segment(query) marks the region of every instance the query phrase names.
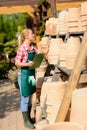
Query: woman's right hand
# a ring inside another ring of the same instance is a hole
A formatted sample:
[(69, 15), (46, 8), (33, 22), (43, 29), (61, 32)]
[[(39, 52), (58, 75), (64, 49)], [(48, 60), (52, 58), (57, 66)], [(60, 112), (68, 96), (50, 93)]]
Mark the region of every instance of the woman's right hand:
[(33, 61), (29, 61), (27, 64), (29, 65), (27, 66), (33, 66), (34, 64), (34, 62)]

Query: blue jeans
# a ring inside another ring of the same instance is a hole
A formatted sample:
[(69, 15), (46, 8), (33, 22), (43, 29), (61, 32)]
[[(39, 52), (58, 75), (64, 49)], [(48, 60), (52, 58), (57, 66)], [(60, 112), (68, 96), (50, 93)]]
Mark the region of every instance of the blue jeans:
[(24, 97), (26, 96), (22, 96), (21, 91), (21, 75), (18, 75), (18, 82), (20, 90), (21, 97), (21, 101), (20, 105), (22, 113), (23, 112), (27, 112), (28, 110), (28, 106), (32, 106), (31, 99), (32, 99), (32, 95), (30, 96)]

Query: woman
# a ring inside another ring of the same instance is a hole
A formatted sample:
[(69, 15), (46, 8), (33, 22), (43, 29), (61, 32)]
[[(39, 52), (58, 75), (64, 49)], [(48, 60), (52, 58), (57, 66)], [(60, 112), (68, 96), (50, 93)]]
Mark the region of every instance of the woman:
[[(40, 53), (39, 50), (38, 51), (32, 43), (32, 41), (36, 40), (35, 39), (35, 35), (34, 35), (32, 30), (30, 29), (24, 29), (21, 33), (20, 38), (20, 42), (18, 43), (20, 43), (19, 47), (17, 51), (17, 54), (15, 58), (15, 62), (16, 66), (21, 67), (21, 70), (19, 76), (20, 74), (19, 79), (20, 88), (21, 96), (21, 109), (24, 121), (25, 126), (29, 128), (33, 129), (35, 128), (32, 122), (31, 123), (30, 111), (31, 113), (32, 102), (31, 104), (32, 95), (36, 90), (36, 86), (32, 86), (32, 82), (31, 84), (28, 80), (30, 76), (34, 76), (35, 78), (35, 69), (32, 69), (32, 70), (28, 68), (34, 65), (33, 60), (33, 59), (35, 55), (35, 54), (39, 54)], [(21, 82), (20, 80), (21, 77)]]

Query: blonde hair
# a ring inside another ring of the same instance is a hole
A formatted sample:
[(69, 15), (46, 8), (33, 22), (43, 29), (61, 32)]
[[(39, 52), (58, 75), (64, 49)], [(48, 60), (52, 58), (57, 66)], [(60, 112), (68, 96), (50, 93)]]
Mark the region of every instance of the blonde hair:
[(27, 28), (23, 30), (20, 35), (18, 41), (18, 47), (20, 47), (24, 41), (25, 39), (25, 37), (29, 31), (30, 30), (32, 29), (27, 29)]

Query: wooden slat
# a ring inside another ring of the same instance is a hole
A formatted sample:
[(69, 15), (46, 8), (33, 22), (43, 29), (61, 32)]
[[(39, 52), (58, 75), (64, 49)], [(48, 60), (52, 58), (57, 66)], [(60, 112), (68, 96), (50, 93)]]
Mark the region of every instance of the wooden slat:
[(80, 78), (79, 83), (87, 83), (87, 73), (85, 74), (81, 74)]
[(0, 0), (0, 6), (13, 6), (26, 5), (34, 5), (38, 4), (40, 0)]
[(56, 9), (59, 10), (65, 10), (70, 8), (79, 7), (81, 6), (82, 1), (78, 2), (71, 2), (61, 3), (57, 3), (56, 5)]
[(6, 14), (19, 13), (23, 13), (27, 12), (28, 13), (33, 17), (34, 8), (33, 10), (32, 6), (27, 5), (25, 6), (18, 6), (4, 7), (0, 7), (0, 14)]
[(66, 2), (78, 2), (82, 1), (82, 2), (87, 0), (56, 0), (57, 3)]
[(87, 51), (87, 32), (86, 30), (82, 43), (81, 48), (77, 57), (77, 59), (71, 74), (67, 87), (67, 89), (64, 96), (62, 103), (60, 107), (60, 109), (57, 115), (56, 122), (60, 122), (65, 120), (66, 115), (69, 108), (69, 107), (71, 100), (73, 90), (75, 89), (79, 80), (80, 75), (83, 62), (85, 60)]

